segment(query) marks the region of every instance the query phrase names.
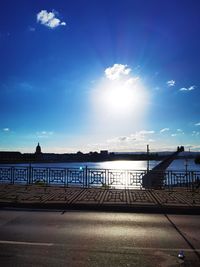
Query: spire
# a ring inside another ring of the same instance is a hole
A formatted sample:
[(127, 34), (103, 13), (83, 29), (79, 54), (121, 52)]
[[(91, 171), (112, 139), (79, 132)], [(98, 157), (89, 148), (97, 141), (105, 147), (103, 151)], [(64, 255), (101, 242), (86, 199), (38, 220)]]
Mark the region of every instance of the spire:
[(41, 153), (41, 148), (39, 143), (38, 141), (38, 146), (37, 144), (35, 154), (41, 154), (42, 152)]

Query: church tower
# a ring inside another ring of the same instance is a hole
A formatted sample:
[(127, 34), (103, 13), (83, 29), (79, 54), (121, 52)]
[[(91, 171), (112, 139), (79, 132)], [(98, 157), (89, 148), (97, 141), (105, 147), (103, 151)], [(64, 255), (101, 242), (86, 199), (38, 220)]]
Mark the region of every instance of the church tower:
[(39, 144), (38, 142), (38, 146), (37, 144), (35, 154), (38, 155), (42, 154), (40, 145)]

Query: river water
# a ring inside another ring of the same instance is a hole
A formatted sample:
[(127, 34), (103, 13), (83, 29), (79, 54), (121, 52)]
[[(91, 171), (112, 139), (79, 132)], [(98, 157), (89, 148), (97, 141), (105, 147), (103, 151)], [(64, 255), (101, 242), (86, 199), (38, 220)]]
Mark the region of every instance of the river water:
[[(121, 160), (117, 160), (119, 161), (115, 161), (95, 162), (85, 162), (55, 163), (31, 163), (32, 168), (33, 167), (44, 167), (63, 168), (83, 168), (87, 166), (88, 168), (103, 169), (111, 169), (130, 170), (146, 170), (147, 168), (147, 161), (137, 161)], [(25, 166), (30, 166), (30, 164), (26, 163), (28, 164), (0, 164), (0, 166), (14, 166), (18, 167)], [(149, 165), (150, 169), (151, 169), (157, 165), (160, 161), (149, 161)]]
[[(94, 162), (86, 162), (54, 163), (31, 163), (32, 168), (33, 167), (43, 167), (64, 168), (83, 168), (87, 166), (88, 168), (103, 169), (110, 169), (131, 170), (146, 170), (147, 168), (147, 161), (137, 161), (121, 160), (120, 161), (116, 161)], [(173, 161), (167, 169), (167, 170), (172, 171), (185, 171), (186, 169), (189, 171), (200, 171), (200, 164), (195, 164), (194, 160), (192, 159), (188, 159), (187, 161), (184, 159), (178, 159)], [(30, 166), (30, 164), (26, 163), (28, 164), (0, 164), (0, 166), (14, 166), (18, 167), (23, 166)], [(159, 161), (149, 161), (149, 168), (151, 169), (161, 162)]]

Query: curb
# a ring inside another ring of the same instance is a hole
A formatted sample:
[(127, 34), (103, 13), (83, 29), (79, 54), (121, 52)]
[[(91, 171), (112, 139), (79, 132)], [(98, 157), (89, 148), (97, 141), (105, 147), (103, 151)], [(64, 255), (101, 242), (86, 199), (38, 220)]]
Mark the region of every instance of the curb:
[(65, 211), (71, 210), (100, 211), (123, 212), (144, 213), (165, 214), (165, 213), (169, 214), (196, 215), (200, 215), (200, 211), (199, 207), (187, 207), (173, 206), (169, 207), (165, 206), (166, 207), (160, 206), (149, 206), (129, 205), (125, 206), (114, 204), (116, 205), (108, 204), (101, 205), (91, 204), (76, 204), (54, 203), (19, 203), (13, 203), (9, 202), (11, 203), (0, 203), (0, 210), (22, 209), (33, 210), (44, 210), (42, 211), (49, 210), (59, 210), (64, 212)]

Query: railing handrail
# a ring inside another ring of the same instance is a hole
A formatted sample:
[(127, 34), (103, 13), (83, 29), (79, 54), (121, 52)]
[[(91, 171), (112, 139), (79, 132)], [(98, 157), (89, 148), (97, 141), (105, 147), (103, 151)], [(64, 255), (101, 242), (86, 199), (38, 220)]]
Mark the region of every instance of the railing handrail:
[[(9, 166), (0, 166), (0, 170), (2, 168), (31, 168), (29, 167), (36, 169), (74, 169), (82, 170), (86, 168), (87, 166), (87, 169), (96, 170), (103, 170), (120, 171), (147, 171), (147, 169), (126, 169), (120, 168), (122, 169), (114, 168), (103, 168), (89, 167), (86, 165), (80, 167), (69, 167), (45, 166), (32, 166), (34, 165), (18, 166), (11, 165)], [(183, 170), (185, 169), (177, 170), (173, 170), (170, 169), (165, 171), (166, 172), (200, 172), (200, 169), (199, 171), (195, 170)], [(156, 172), (163, 172), (163, 170), (151, 170), (149, 171)]]
[(0, 183), (22, 183), (33, 184), (39, 182), (43, 182), (46, 184), (61, 184), (65, 186), (74, 185), (78, 185), (84, 187), (99, 186), (107, 186), (116, 187), (120, 186), (124, 188), (130, 188), (134, 187), (147, 188), (144, 182), (144, 179), (154, 176), (154, 181), (148, 184), (148, 188), (155, 187), (155, 180), (156, 182), (156, 186), (162, 188), (179, 186), (192, 187), (195, 183), (199, 183), (200, 177), (200, 171), (192, 170), (150, 170), (149, 172), (145, 169), (132, 170), (130, 169), (110, 169), (89, 167), (85, 165), (80, 167), (33, 166), (29, 165), (25, 166), (0, 166)]

